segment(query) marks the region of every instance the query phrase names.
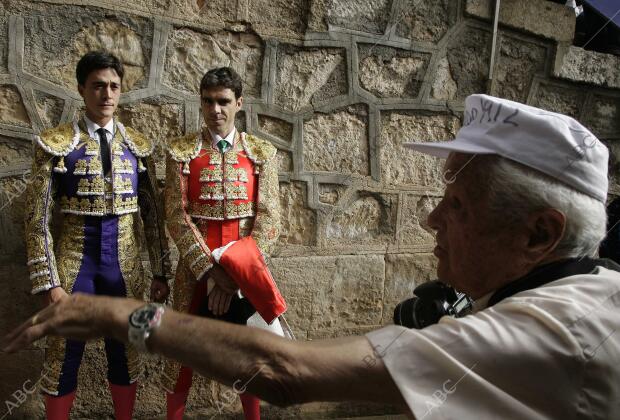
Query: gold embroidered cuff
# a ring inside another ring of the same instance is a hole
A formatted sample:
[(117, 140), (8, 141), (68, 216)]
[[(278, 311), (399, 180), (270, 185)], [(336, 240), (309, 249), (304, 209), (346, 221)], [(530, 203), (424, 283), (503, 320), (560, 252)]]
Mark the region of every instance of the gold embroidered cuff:
[(34, 275), (39, 273), (35, 273), (31, 274), (32, 285), (31, 294), (37, 294), (48, 290), (56, 286), (52, 283), (50, 273), (48, 269), (45, 273), (37, 277), (33, 278), (33, 274)]
[[(213, 265), (210, 256), (206, 256), (205, 254), (201, 254), (198, 258), (189, 264), (190, 269), (198, 281), (202, 279), (204, 275)], [(190, 257), (187, 261), (192, 261)]]

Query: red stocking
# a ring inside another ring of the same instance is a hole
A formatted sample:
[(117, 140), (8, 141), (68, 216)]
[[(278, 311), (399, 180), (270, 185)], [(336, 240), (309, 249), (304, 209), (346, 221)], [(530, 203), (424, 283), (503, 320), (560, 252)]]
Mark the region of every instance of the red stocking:
[(191, 387), (192, 379), (192, 371), (190, 368), (183, 366), (180, 371), (175, 388), (174, 393), (167, 393), (166, 397), (167, 401), (167, 420), (182, 420), (186, 405), (187, 398)]
[(58, 396), (58, 397), (45, 394), (45, 398), (46, 414), (48, 420), (68, 420), (70, 411), (72, 407), (76, 392), (74, 391), (70, 393), (63, 396)]
[(246, 420), (260, 420), (260, 400), (255, 396), (246, 392), (239, 395), (242, 403), (244, 414)]
[(132, 419), (137, 387), (137, 381), (129, 385), (117, 385), (109, 383), (113, 401), (115, 416), (115, 420), (130, 420)]

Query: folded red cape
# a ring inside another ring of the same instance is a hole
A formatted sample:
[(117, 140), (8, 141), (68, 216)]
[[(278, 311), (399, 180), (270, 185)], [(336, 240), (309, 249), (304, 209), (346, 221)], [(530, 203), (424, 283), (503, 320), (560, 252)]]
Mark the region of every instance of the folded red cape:
[(220, 259), (219, 263), (237, 284), (243, 294), (252, 304), (265, 321), (270, 324), (287, 309), (286, 302), (280, 293), (260, 251), (257, 246), (255, 241), (250, 235), (237, 241), (226, 250)]

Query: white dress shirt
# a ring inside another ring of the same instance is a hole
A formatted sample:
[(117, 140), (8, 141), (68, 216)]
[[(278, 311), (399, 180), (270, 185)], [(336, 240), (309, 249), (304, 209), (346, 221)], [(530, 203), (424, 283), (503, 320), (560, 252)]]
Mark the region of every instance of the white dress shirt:
[(411, 411), (419, 419), (620, 419), (620, 273), (598, 266), (592, 274), (578, 274), (556, 280), (537, 288), (518, 293), (490, 307), (459, 319), (444, 316), (438, 324), (419, 330), (411, 330), (398, 326), (390, 326), (366, 334), (376, 353), (365, 358), (368, 363), (380, 356)]
[(208, 130), (212, 140), (212, 147), (217, 150), (219, 150), (218, 145), (218, 144), (221, 140), (225, 140), (228, 144), (229, 146), (223, 151), (225, 151), (233, 147), (235, 143), (236, 129), (234, 126), (233, 128), (229, 134), (224, 137), (222, 137), (215, 133), (210, 130)]
[(84, 119), (89, 136), (93, 139), (99, 141), (99, 136), (97, 132), (98, 129), (102, 128), (106, 129), (106, 138), (109, 146), (114, 134), (114, 120), (113, 118), (103, 127), (100, 126), (89, 119), (88, 117), (84, 116)]

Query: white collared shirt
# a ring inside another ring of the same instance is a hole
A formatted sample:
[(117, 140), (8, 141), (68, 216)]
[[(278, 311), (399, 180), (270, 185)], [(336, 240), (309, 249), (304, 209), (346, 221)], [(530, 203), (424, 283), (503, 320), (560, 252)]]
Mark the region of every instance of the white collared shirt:
[(114, 121), (113, 117), (104, 127), (102, 127), (95, 123), (86, 116), (84, 116), (84, 119), (89, 136), (93, 139), (99, 141), (99, 136), (97, 132), (98, 129), (103, 128), (106, 130), (106, 138), (109, 145), (114, 133)]
[(366, 356), (365, 362), (380, 357), (409, 407), (417, 419), (545, 419), (620, 419), (620, 273), (598, 266), (592, 274), (579, 274), (555, 280), (540, 287), (515, 294), (490, 307), (461, 318), (443, 317), (439, 323), (420, 330), (411, 330), (398, 326), (389, 326), (366, 334), (376, 353)]
[(492, 291), (477, 299), (473, 302), (472, 307), (471, 313), (473, 314), (478, 312), (487, 308), (489, 300), (493, 295), (496, 291)]
[(224, 140), (229, 144), (229, 146), (226, 150), (230, 148), (234, 147), (234, 143), (236, 134), (236, 129), (234, 126), (231, 131), (226, 137), (222, 137), (215, 133), (214, 133), (210, 130), (208, 130), (212, 140), (212, 147), (215, 149), (219, 150), (218, 145), (219, 141)]

